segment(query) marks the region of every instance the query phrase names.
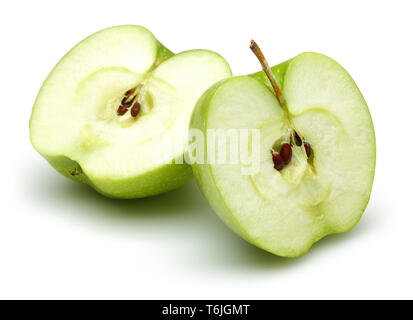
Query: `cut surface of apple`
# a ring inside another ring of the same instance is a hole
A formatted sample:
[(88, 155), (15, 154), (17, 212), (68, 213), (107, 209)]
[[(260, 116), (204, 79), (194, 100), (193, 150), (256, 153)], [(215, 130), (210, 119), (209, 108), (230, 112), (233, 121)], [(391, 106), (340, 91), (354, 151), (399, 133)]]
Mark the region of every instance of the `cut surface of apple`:
[[(207, 138), (207, 129), (258, 129), (260, 134), (260, 145), (259, 170), (253, 174), (242, 173), (243, 164), (193, 164), (193, 170), (201, 190), (214, 210), (229, 227), (246, 240), (263, 249), (280, 256), (293, 257), (303, 254), (317, 241), (328, 234), (348, 231), (359, 221), (369, 200), (375, 171), (375, 134), (369, 110), (359, 90), (350, 75), (335, 61), (323, 55), (315, 53), (304, 53), (271, 69), (286, 101), (286, 107), (281, 106), (264, 72), (224, 80), (210, 88), (199, 100), (192, 116), (191, 127), (202, 130)], [(273, 151), (279, 151), (285, 143), (291, 147), (292, 158), (280, 171), (274, 168)]]
[(212, 84), (231, 75), (230, 67), (221, 56), (209, 50), (193, 50), (180, 53), (175, 55), (158, 42), (148, 29), (137, 26), (119, 26), (102, 30), (83, 40), (64, 56), (44, 82), (34, 105), (30, 122), (30, 135), (33, 146), (42, 155), (63, 175), (90, 185), (104, 195), (119, 198), (133, 198), (149, 196), (165, 192), (180, 186), (193, 176), (190, 166), (178, 163), (186, 149), (185, 143), (177, 144), (170, 150), (164, 148), (174, 141), (185, 141), (192, 110), (199, 96)]

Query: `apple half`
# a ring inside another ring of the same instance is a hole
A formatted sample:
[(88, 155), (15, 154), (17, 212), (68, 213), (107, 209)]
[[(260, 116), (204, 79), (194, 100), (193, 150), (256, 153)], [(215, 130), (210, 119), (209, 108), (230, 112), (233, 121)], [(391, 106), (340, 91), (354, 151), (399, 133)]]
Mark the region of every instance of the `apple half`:
[[(279, 256), (294, 257), (304, 254), (314, 243), (328, 234), (348, 231), (359, 221), (369, 200), (375, 171), (375, 136), (372, 120), (366, 103), (352, 78), (338, 63), (326, 56), (315, 53), (303, 53), (292, 59), (271, 68), (270, 72), (280, 91), (278, 96), (264, 72), (231, 78), (217, 83), (204, 93), (194, 109), (190, 126), (203, 132), (208, 144), (208, 129), (258, 129), (260, 134), (259, 142), (260, 157), (259, 170), (253, 174), (243, 174), (243, 164), (194, 163), (193, 170), (199, 187), (213, 209), (226, 224), (241, 237), (254, 245)], [(288, 147), (287, 158), (279, 168), (275, 156), (283, 155), (284, 144)], [(217, 154), (207, 154), (206, 158), (216, 160)], [(206, 148), (206, 152), (219, 152), (210, 149)]]
[(209, 87), (217, 81), (231, 76), (230, 68), (221, 56), (209, 50), (193, 50), (180, 53), (175, 55), (156, 40), (152, 33), (143, 27), (128, 25), (108, 28), (94, 34), (83, 40), (65, 55), (48, 76), (39, 93), (33, 108), (30, 123), (30, 135), (32, 144), (37, 151), (48, 160), (55, 169), (65, 176), (91, 186), (104, 195), (116, 198), (136, 198), (159, 194), (180, 186), (192, 177), (191, 167), (179, 160), (185, 152), (187, 145), (177, 143), (172, 150), (165, 150), (173, 139), (185, 141), (192, 110), (199, 96)]

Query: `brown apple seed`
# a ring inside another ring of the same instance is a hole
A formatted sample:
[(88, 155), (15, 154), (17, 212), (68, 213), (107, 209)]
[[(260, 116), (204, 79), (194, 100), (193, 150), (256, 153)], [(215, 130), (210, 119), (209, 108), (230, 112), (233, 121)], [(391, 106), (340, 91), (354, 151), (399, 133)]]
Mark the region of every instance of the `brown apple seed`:
[(285, 164), (283, 159), (279, 153), (277, 152), (272, 152), (272, 157), (274, 165), (274, 168), (279, 171), (282, 170)]
[(285, 165), (286, 165), (291, 161), (292, 155), (292, 149), (289, 143), (284, 143), (281, 148), (280, 155), (281, 156), (283, 160)]
[(309, 143), (308, 142), (304, 142), (304, 146), (306, 153), (307, 157), (309, 158), (311, 154), (311, 147)]
[(131, 113), (132, 117), (136, 117), (138, 114), (140, 110), (140, 106), (139, 102), (135, 102), (131, 110)]

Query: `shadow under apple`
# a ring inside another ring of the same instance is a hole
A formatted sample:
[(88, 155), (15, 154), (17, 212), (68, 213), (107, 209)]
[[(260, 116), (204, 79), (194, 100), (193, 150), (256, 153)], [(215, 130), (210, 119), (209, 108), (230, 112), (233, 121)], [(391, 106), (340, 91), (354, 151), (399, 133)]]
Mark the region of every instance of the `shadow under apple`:
[(91, 224), (93, 228), (104, 228), (103, 232), (109, 231), (110, 236), (114, 236), (127, 234), (133, 237), (139, 234), (139, 244), (143, 239), (148, 242), (159, 241), (164, 244), (173, 259), (173, 263), (178, 263), (191, 270), (197, 269), (201, 272), (205, 272), (210, 269), (233, 272), (237, 270), (241, 272), (246, 272), (259, 270), (268, 272), (295, 267), (315, 258), (324, 251), (343, 242), (356, 238), (370, 227), (371, 221), (369, 212), (353, 230), (343, 234), (330, 235), (315, 244), (304, 256), (296, 258), (284, 258), (276, 256), (255, 247), (240, 238), (232, 232), (220, 221), (201, 194), (196, 184), (193, 180), (177, 190), (161, 195), (142, 199), (128, 200), (118, 200), (106, 198), (87, 186), (65, 179), (45, 166), (37, 169), (27, 168), (22, 174), (23, 183), (25, 187), (24, 200), (53, 212), (67, 217), (78, 222)]

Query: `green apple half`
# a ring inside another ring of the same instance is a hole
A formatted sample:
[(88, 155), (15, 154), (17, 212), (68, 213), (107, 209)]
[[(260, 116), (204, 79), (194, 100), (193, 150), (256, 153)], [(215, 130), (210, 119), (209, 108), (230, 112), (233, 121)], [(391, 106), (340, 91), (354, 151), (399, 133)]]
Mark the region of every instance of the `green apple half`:
[[(135, 198), (159, 194), (181, 186), (193, 176), (190, 166), (179, 161), (186, 150), (187, 145), (176, 143), (172, 151), (164, 149), (172, 142), (171, 137), (185, 141), (192, 110), (199, 96), (209, 87), (217, 81), (231, 76), (230, 68), (224, 59), (216, 53), (206, 50), (193, 50), (180, 53), (175, 55), (156, 40), (152, 33), (143, 27), (128, 25), (108, 28), (94, 34), (79, 43), (65, 55), (52, 71), (42, 86), (33, 108), (30, 123), (30, 137), (34, 148), (49, 161), (54, 168), (65, 176), (91, 186), (104, 195), (117, 198)], [(133, 99), (140, 105), (137, 116), (132, 116), (132, 110), (120, 115), (117, 111), (127, 92), (134, 92)]]
[[(207, 130), (214, 129), (258, 129), (260, 133), (260, 168), (257, 173), (248, 175), (242, 173), (243, 164), (194, 163), (193, 171), (202, 192), (219, 217), (235, 232), (249, 242), (276, 255), (291, 257), (302, 255), (317, 241), (328, 234), (348, 231), (358, 222), (369, 200), (375, 171), (375, 136), (372, 120), (366, 103), (352, 78), (339, 64), (330, 58), (316, 53), (304, 53), (271, 69), (285, 100), (285, 107), (281, 106), (264, 72), (224, 80), (214, 85), (202, 95), (193, 112), (190, 127), (202, 130), (209, 144)], [(274, 168), (272, 152), (286, 142), (291, 144), (292, 157), (289, 163), (280, 171)], [(308, 158), (304, 145), (293, 137), (296, 130), (299, 138), (309, 143), (311, 154)], [(216, 158), (216, 154), (206, 154), (208, 159)]]

